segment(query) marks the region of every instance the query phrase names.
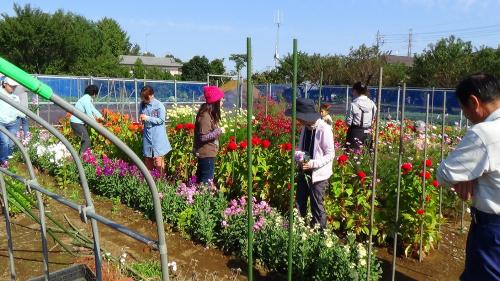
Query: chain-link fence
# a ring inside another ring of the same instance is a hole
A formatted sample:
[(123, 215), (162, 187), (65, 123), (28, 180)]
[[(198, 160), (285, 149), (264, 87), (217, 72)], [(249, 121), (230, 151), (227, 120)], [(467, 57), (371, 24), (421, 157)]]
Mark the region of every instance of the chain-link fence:
[[(74, 103), (83, 95), (85, 87), (91, 84), (97, 85), (101, 91), (95, 105), (100, 109), (105, 107), (137, 118), (138, 106), (140, 102), (140, 89), (145, 85), (150, 85), (155, 91), (155, 97), (168, 106), (175, 103), (180, 104), (195, 104), (203, 102), (203, 86), (207, 85), (207, 82), (166, 81), (136, 79), (108, 78), (64, 76), (53, 76), (39, 75), (38, 79), (52, 87), (57, 94), (63, 97), (69, 102)], [(407, 88), (406, 97), (406, 118), (423, 121), (426, 107), (426, 94), (431, 93), (430, 110), (430, 119), (432, 123), (440, 121), (442, 117), (444, 98), (446, 91), (446, 111), (448, 124), (462, 125), (463, 117), (453, 89), (415, 88)], [(328, 85), (321, 88), (309, 85), (300, 85), (296, 96), (313, 99), (319, 102), (332, 104), (331, 113), (337, 115), (345, 115), (353, 98), (351, 86), (332, 86)], [(402, 87), (382, 87), (381, 116), (385, 119), (399, 119), (399, 109)], [(257, 84), (255, 89), (258, 95), (277, 101), (291, 102), (292, 89), (290, 84)], [(221, 86), (226, 93), (226, 107), (246, 107), (246, 87), (243, 82), (231, 81)], [(38, 112), (41, 117), (53, 124), (66, 114), (49, 102), (33, 100), (33, 103), (38, 103)], [(369, 88), (370, 95), (375, 101), (377, 87)]]

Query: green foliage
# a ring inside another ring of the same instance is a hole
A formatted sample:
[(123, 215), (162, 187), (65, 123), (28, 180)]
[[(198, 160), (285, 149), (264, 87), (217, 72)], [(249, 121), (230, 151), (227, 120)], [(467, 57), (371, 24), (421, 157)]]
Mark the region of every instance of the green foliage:
[(435, 44), (430, 44), (428, 48), (421, 55), (416, 55), (413, 66), (410, 72), (411, 81), (414, 86), (427, 86), (431, 85), (437, 87), (455, 87), (463, 76), (469, 73), (471, 69), (473, 56), (472, 57), (473, 49), (471, 42), (466, 42), (456, 38), (453, 35), (448, 38), (442, 39)]
[(189, 81), (204, 81), (207, 79), (207, 75), (210, 71), (210, 64), (208, 59), (204, 56), (195, 56), (190, 60), (182, 65), (182, 80)]
[(0, 22), (0, 55), (27, 71), (32, 73), (49, 74), (95, 75), (108, 76), (122, 76), (124, 70), (118, 63), (118, 56), (130, 52), (131, 46), (127, 35), (114, 19), (104, 18), (96, 23), (76, 14), (59, 10), (52, 14), (46, 13), (37, 8), (33, 8), (29, 5), (22, 7), (15, 3), (14, 8), (15, 16), (10, 16), (4, 13)]
[(247, 60), (247, 55), (245, 54), (232, 54), (229, 56), (229, 60), (233, 61), (235, 64), (236, 73), (238, 73), (246, 66)]

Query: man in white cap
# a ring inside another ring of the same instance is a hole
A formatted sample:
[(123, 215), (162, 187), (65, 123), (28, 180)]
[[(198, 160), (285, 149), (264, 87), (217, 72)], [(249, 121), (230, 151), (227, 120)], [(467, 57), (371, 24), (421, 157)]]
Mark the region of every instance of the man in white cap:
[[(0, 125), (6, 128), (10, 132), (16, 136), (19, 126), (17, 119), (23, 115), (23, 114), (2, 100), (0, 100), (0, 112), (3, 114), (0, 114)], [(0, 165), (5, 166), (8, 164), (7, 160), (9, 159), (12, 153), (12, 149), (13, 143), (4, 133), (0, 133)], [(7, 76), (2, 83), (2, 87), (0, 89), (0, 94), (9, 98), (19, 103), (19, 98), (15, 95), (13, 93), (18, 85), (20, 84)]]

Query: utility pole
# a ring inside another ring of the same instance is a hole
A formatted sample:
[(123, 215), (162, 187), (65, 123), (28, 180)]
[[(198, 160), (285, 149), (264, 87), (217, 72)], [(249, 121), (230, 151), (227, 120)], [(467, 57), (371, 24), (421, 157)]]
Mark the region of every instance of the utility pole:
[(412, 35), (412, 30), (410, 27), (409, 31), (408, 44), (408, 57), (411, 57), (412, 55), (412, 41), (413, 33)]
[(383, 40), (383, 36), (379, 31), (378, 29), (376, 36), (376, 44), (377, 48), (381, 49), (380, 48), (382, 44), (383, 46), (384, 41)]
[(280, 16), (280, 12), (278, 9), (277, 16), (275, 19), (275, 23), (277, 27), (276, 39), (275, 48), (274, 60), (275, 64), (275, 68), (278, 66), (280, 57), (279, 54), (279, 31), (281, 23)]

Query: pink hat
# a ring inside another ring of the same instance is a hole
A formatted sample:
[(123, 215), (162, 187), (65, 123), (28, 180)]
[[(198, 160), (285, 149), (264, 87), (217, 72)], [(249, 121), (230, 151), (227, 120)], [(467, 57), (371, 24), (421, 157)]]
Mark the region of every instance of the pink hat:
[(216, 86), (204, 86), (203, 89), (204, 94), (206, 101), (206, 103), (214, 103), (220, 100), (224, 97), (224, 92)]

